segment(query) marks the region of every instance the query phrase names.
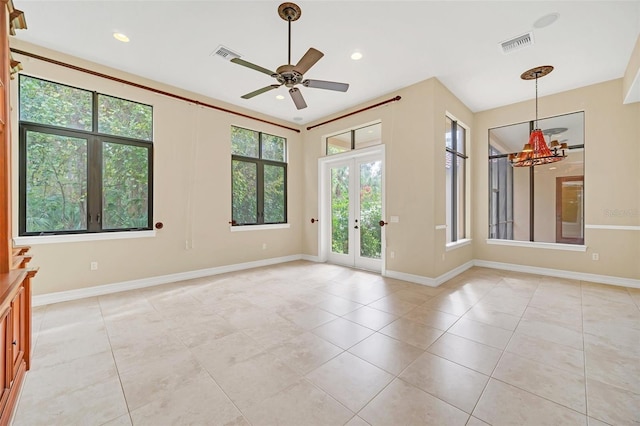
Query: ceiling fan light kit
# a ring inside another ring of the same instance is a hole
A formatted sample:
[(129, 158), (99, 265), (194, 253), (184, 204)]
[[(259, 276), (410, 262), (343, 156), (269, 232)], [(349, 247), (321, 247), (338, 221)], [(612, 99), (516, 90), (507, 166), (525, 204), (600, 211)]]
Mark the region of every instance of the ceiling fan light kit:
[(322, 52), (312, 47), (308, 49), (301, 59), (294, 65), (291, 64), (291, 22), (298, 20), (301, 15), (301, 10), (299, 6), (294, 3), (287, 2), (281, 4), (278, 8), (278, 13), (281, 18), (288, 22), (288, 63), (277, 68), (275, 72), (263, 67), (254, 64), (239, 58), (234, 58), (230, 61), (232, 62), (268, 75), (276, 79), (279, 84), (272, 84), (248, 93), (242, 96), (243, 99), (250, 99), (261, 94), (278, 88), (282, 86), (289, 88), (290, 95), (295, 105), (298, 110), (306, 108), (307, 105), (300, 90), (296, 86), (301, 84), (305, 87), (344, 92), (348, 91), (349, 85), (346, 83), (318, 80), (304, 79), (304, 74), (324, 56)]

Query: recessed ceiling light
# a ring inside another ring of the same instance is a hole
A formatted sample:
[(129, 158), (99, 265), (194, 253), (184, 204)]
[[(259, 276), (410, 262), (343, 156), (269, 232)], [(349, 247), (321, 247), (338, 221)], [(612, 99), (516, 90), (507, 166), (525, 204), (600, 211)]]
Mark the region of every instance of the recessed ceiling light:
[(556, 167), (550, 167), (549, 170), (555, 170), (558, 168)]
[(122, 33), (116, 32), (114, 32), (113, 35), (114, 38), (119, 41), (126, 43), (130, 41), (129, 37)]
[(300, 116), (296, 117), (293, 117), (293, 120), (296, 121), (302, 121), (303, 119), (303, 117), (299, 117)]
[(559, 17), (559, 13), (554, 12), (543, 16), (534, 22), (533, 26), (538, 29), (543, 28), (549, 26), (555, 22)]
[(350, 57), (351, 57), (351, 59), (356, 61), (362, 59), (363, 55), (361, 52), (355, 51), (357, 52), (353, 52)]
[(284, 100), (282, 99), (286, 98), (282, 95), (276, 95), (276, 99), (280, 100)]
[(373, 130), (368, 130), (368, 132), (366, 133), (372, 134), (373, 132)]

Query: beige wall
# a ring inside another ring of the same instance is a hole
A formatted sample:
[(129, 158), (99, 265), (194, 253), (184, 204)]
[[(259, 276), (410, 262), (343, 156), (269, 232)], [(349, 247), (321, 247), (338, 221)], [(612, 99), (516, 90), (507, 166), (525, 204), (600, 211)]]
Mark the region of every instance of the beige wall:
[[(459, 100), (436, 79), (429, 79), (326, 118), (328, 119), (400, 95), (402, 100), (318, 127), (303, 133), (305, 181), (303, 214), (305, 221), (303, 236), (303, 249), (305, 254), (318, 256), (319, 226), (310, 224), (309, 219), (318, 215), (318, 159), (324, 155), (325, 137), (378, 120), (382, 122), (382, 141), (386, 148), (385, 207), (387, 222), (391, 216), (399, 216), (399, 223), (390, 223), (385, 227), (386, 239), (386, 269), (424, 277), (436, 277), (472, 259), (472, 246), (466, 246), (445, 253), (445, 230), (435, 230), (436, 225), (445, 224), (445, 152), (444, 148), (445, 116), (447, 112), (470, 127), (473, 121), (473, 114)], [(393, 260), (389, 255), (392, 250), (395, 254)]]
[[(540, 98), (540, 115), (545, 117), (585, 110), (585, 224), (592, 225), (640, 226), (640, 135), (640, 103), (623, 105), (620, 98), (623, 80), (619, 79)], [(488, 211), (487, 161), (483, 158), (486, 154), (488, 128), (530, 120), (535, 112), (534, 100), (476, 113), (474, 123), (474, 151), (475, 156), (473, 178), (475, 236), (474, 241), (474, 255), (476, 259), (639, 279), (640, 275), (640, 231), (634, 230), (585, 229), (585, 244), (588, 248), (586, 252), (570, 252), (522, 247), (505, 247), (486, 244), (488, 219), (484, 212)], [(599, 253), (600, 261), (591, 261), (592, 253)]]
[[(639, 35), (632, 53), (623, 78), (623, 82), (622, 95), (624, 100), (628, 97), (633, 97), (632, 91), (634, 90), (638, 93), (640, 82), (637, 80), (640, 79), (640, 35)], [(638, 101), (637, 97), (635, 100)]]
[[(153, 105), (154, 109), (154, 221), (162, 221), (165, 227), (153, 238), (147, 238), (37, 245), (33, 245), (34, 264), (41, 267), (34, 287), (34, 294), (41, 294), (106, 284), (297, 254), (301, 253), (301, 203), (303, 175), (301, 137), (299, 133), (245, 118), (209, 109), (97, 77), (16, 55), (22, 62), (26, 74)], [(231, 199), (230, 125), (236, 125), (286, 137), (289, 157), (288, 178), (288, 217), (291, 228), (230, 233)], [(122, 73), (22, 43), (20, 48), (68, 62), (252, 115), (256, 114), (209, 99)], [(17, 78), (12, 83), (12, 109), (17, 112)], [(14, 136), (13, 164), (17, 164), (17, 130)], [(13, 192), (17, 194), (17, 167), (14, 167)], [(98, 261), (98, 271), (90, 271), (90, 261)], [(17, 114), (13, 113), (12, 129), (17, 129)], [(17, 221), (17, 202), (14, 202), (13, 220)], [(267, 243), (267, 250), (262, 249), (262, 243)], [(13, 234), (17, 236), (17, 222)]]
[[(154, 219), (166, 225), (152, 238), (37, 245), (32, 248), (35, 264), (41, 267), (34, 293), (41, 294), (298, 254), (318, 256), (318, 224), (311, 224), (309, 218), (318, 218), (318, 159), (324, 155), (324, 136), (378, 121), (382, 121), (382, 140), (386, 148), (386, 219), (396, 215), (401, 220), (386, 227), (386, 270), (435, 278), (475, 258), (493, 261), (640, 279), (640, 231), (586, 229), (587, 253), (487, 245), (488, 203), (487, 137), (489, 128), (532, 119), (533, 100), (474, 114), (435, 78), (399, 90), (337, 114), (327, 119), (400, 95), (403, 99), (308, 131), (304, 128), (299, 133), (219, 111), (215, 111), (28, 58), (20, 58), (29, 74), (154, 105)], [(585, 182), (585, 219), (587, 224), (640, 226), (640, 104), (621, 104), (622, 79), (540, 98), (541, 116), (550, 116), (585, 110)], [(289, 152), (288, 207), (289, 229), (240, 232), (230, 232), (230, 129), (232, 124), (287, 137)], [(445, 158), (444, 141), (446, 112), (469, 127), (467, 188), (468, 234), (474, 244), (445, 251), (445, 231), (434, 228), (445, 223)], [(16, 43), (20, 48), (253, 115), (261, 115), (193, 94), (23, 43)], [(14, 79), (12, 105), (17, 111), (17, 87)], [(99, 271), (89, 271), (89, 262), (99, 261)], [(616, 166), (601, 160), (614, 154)], [(600, 253), (600, 262), (590, 260), (593, 252)], [(13, 187), (17, 193), (17, 167)], [(12, 161), (17, 164), (17, 148)], [(16, 113), (12, 125), (17, 129)], [(17, 131), (13, 136), (17, 147)]]

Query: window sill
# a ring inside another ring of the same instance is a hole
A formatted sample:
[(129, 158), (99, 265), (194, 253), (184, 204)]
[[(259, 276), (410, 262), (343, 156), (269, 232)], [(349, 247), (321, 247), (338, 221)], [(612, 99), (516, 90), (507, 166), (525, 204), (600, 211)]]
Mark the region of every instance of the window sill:
[(32, 236), (24, 236), (12, 238), (16, 245), (33, 245), (48, 244), (106, 240), (141, 238), (156, 237), (156, 230), (147, 230), (145, 231), (134, 231), (112, 232), (91, 233), (77, 234), (52, 235)]
[(244, 225), (230, 226), (230, 231), (233, 232), (254, 231), (261, 230), (286, 229), (290, 228), (290, 223), (284, 223), (282, 224), (278, 224), (256, 225)]
[(486, 243), (490, 245), (497, 245), (521, 247), (536, 248), (558, 250), (582, 252), (586, 252), (588, 246), (582, 245), (555, 243), (541, 242), (521, 241), (498, 239), (487, 239)]
[(465, 238), (454, 242), (448, 243), (447, 242), (445, 250), (448, 251), (446, 252), (462, 247), (466, 246), (471, 244), (472, 240), (470, 239)]

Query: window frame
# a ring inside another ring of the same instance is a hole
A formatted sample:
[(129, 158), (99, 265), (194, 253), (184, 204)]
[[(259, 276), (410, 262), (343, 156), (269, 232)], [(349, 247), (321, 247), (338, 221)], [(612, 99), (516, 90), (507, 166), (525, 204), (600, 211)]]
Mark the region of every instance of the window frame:
[[(287, 138), (269, 133), (259, 131), (239, 126), (231, 125), (232, 129), (237, 128), (258, 133), (258, 157), (248, 157), (231, 153), (231, 226), (236, 227), (245, 226), (249, 227), (260, 226), (267, 226), (288, 224), (288, 143)], [(234, 192), (233, 165), (234, 161), (256, 164), (256, 223), (238, 223), (234, 217), (234, 211), (233, 206)], [(283, 168), (284, 174), (283, 185), (284, 189), (283, 200), (283, 221), (273, 222), (264, 222), (264, 194), (265, 190), (264, 179), (264, 165), (279, 167)], [(262, 150), (263, 146), (263, 135), (275, 136), (284, 140), (284, 162), (262, 158), (263, 154)], [(232, 145), (231, 139), (229, 144)]]
[[(381, 121), (371, 123), (367, 124), (356, 127), (326, 136), (324, 146), (324, 156), (328, 156), (337, 155), (352, 151), (358, 149), (363, 149), (369, 147), (369, 146), (361, 147), (356, 146), (358, 142), (356, 136), (356, 132), (370, 127), (377, 126), (383, 126)], [(339, 152), (329, 153), (329, 140), (334, 137), (343, 135), (345, 134), (349, 134), (349, 148), (343, 151)], [(381, 145), (382, 143), (382, 137), (379, 143), (370, 146)], [(382, 134), (382, 128), (381, 131)]]
[[(151, 107), (151, 140), (146, 140), (108, 134), (98, 132), (98, 96), (102, 95), (117, 98), (117, 97), (37, 77), (21, 74), (19, 78), (26, 77), (91, 93), (92, 99), (92, 127), (91, 131), (33, 122), (20, 119), (20, 105), (18, 109), (19, 134), (18, 147), (18, 237), (30, 237), (60, 235), (98, 234), (120, 232), (147, 231), (153, 230), (153, 157), (153, 106), (123, 98), (118, 98), (127, 101)], [(86, 229), (73, 230), (27, 231), (27, 181), (26, 177), (27, 169), (27, 135), (29, 131), (50, 135), (76, 138), (86, 140), (87, 144), (86, 211)], [(143, 227), (115, 228), (102, 228), (103, 206), (103, 143), (114, 143), (147, 148), (147, 164), (148, 168), (147, 181), (147, 225)], [(21, 85), (18, 81), (18, 93), (21, 89)]]
[[(587, 226), (583, 220), (582, 239), (576, 239), (572, 242), (561, 241), (549, 242), (535, 240), (536, 229), (535, 210), (535, 192), (536, 185), (535, 168), (540, 166), (530, 166), (528, 176), (528, 193), (529, 205), (528, 209), (529, 221), (528, 240), (516, 240), (513, 228), (511, 234), (511, 238), (492, 237), (491, 227), (493, 205), (491, 199), (492, 193), (491, 164), (489, 164), (488, 184), (489, 193), (488, 208), (488, 224), (487, 243), (499, 245), (532, 247), (573, 251), (586, 251), (585, 241), (586, 237), (584, 232)], [(582, 114), (582, 143), (569, 145), (567, 149), (568, 154), (573, 150), (583, 150), (582, 170), (583, 192), (586, 175), (586, 163), (584, 158), (586, 115), (584, 110), (574, 111), (541, 118), (537, 122), (578, 114)], [(492, 153), (491, 136), (492, 130), (521, 125), (527, 125), (529, 135), (536, 127), (536, 120), (527, 120), (520, 122), (489, 128), (487, 132), (488, 146), (488, 157), (489, 163), (493, 160), (507, 158), (509, 153)], [(515, 224), (515, 198), (511, 199), (511, 221)], [(511, 197), (513, 197), (515, 178), (512, 174), (511, 181)], [(513, 167), (507, 161), (507, 166), (513, 175)], [(584, 196), (582, 202), (582, 208), (586, 205)], [(552, 189), (556, 191), (556, 182)]]
[[(445, 136), (450, 130), (451, 138), (451, 147), (447, 146), (446, 136), (445, 139), (445, 169), (446, 167), (446, 153), (450, 153), (452, 158), (451, 165), (451, 194), (450, 221), (450, 229), (451, 241), (447, 241), (445, 236), (445, 244), (453, 244), (459, 241), (468, 239), (466, 225), (467, 215), (466, 211), (467, 207), (467, 186), (466, 181), (468, 173), (467, 166), (468, 155), (465, 155), (469, 129), (452, 116), (447, 114), (445, 120), (445, 124), (448, 118), (451, 122), (451, 127), (445, 130)], [(458, 166), (457, 161), (460, 157), (464, 173), (463, 192), (462, 196), (465, 201), (465, 206), (461, 211), (458, 207), (458, 201), (459, 197), (458, 190)], [(464, 130), (463, 151), (458, 151), (458, 127)], [(459, 212), (463, 215), (461, 222), (465, 224), (463, 234), (459, 239), (458, 234)], [(445, 187), (445, 195), (447, 189)]]

